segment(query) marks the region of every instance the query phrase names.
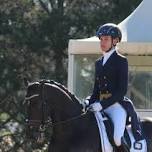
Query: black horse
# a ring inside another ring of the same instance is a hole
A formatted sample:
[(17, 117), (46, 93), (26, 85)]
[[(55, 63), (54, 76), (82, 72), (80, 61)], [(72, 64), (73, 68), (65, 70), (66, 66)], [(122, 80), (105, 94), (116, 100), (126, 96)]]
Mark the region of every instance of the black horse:
[[(53, 81), (43, 81), (39, 82), (27, 83), (27, 92), (25, 100), (28, 106), (28, 120), (27, 120), (29, 132), (33, 134), (35, 129), (39, 132), (42, 132), (46, 125), (50, 122), (49, 120), (51, 119), (51, 124), (53, 128), (53, 131), (51, 139), (48, 150), (50, 152), (97, 152), (101, 151), (100, 139), (97, 124), (93, 113), (89, 112), (85, 113), (82, 112), (82, 106), (74, 95), (71, 94), (66, 88), (59, 84)], [(146, 138), (148, 142), (148, 151), (151, 152), (152, 150), (152, 121), (150, 120), (142, 120), (142, 125)], [(38, 139), (40, 137), (35, 137)], [(39, 134), (34, 134), (37, 135)]]

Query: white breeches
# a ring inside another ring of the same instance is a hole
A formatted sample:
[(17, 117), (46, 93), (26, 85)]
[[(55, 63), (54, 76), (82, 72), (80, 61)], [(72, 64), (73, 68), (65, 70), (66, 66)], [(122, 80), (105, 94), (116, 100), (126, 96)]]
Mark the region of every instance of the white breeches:
[(121, 145), (121, 137), (123, 137), (126, 124), (126, 122), (127, 114), (125, 110), (119, 103), (116, 103), (112, 105), (104, 110), (104, 111), (111, 119), (114, 125), (114, 140), (116, 145), (119, 146)]

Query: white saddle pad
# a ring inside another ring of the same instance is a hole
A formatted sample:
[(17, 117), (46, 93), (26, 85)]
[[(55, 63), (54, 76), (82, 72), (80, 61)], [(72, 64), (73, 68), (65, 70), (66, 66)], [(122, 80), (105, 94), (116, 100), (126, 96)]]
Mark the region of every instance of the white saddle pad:
[[(100, 135), (101, 146), (102, 148), (102, 152), (113, 152), (113, 148), (110, 142), (109, 141), (106, 131), (106, 129), (103, 121), (106, 120), (107, 120), (107, 118), (103, 118), (102, 114), (100, 113), (102, 112), (97, 112), (99, 111), (95, 112), (94, 112), (98, 126)], [(127, 130), (129, 134), (129, 136), (131, 140), (131, 147), (130, 152), (147, 152), (147, 145), (146, 140), (137, 141), (139, 142), (135, 144), (135, 140), (130, 126), (129, 127), (128, 125)], [(141, 147), (142, 145), (142, 149)]]

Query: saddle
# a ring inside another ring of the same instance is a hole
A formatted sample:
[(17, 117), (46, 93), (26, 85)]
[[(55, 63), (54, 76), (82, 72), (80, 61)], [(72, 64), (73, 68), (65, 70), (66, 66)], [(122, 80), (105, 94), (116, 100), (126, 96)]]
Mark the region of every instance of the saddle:
[[(101, 139), (101, 143), (102, 151), (105, 152), (112, 152), (116, 150), (114, 149), (117, 149), (113, 139), (114, 129), (113, 124), (110, 118), (103, 112), (94, 112), (98, 126)], [(130, 124), (126, 124), (126, 128), (124, 134), (124, 139), (128, 146), (129, 146), (130, 152), (147, 152), (147, 144), (145, 140), (143, 139), (139, 141), (136, 141), (133, 135), (132, 131), (131, 126)]]

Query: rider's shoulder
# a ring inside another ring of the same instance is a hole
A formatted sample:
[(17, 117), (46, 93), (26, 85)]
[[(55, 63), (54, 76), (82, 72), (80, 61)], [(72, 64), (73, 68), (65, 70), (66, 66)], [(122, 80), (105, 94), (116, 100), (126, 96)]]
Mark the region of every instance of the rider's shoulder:
[(116, 50), (117, 56), (117, 57), (125, 60), (127, 59), (126, 56), (125, 56), (119, 52), (117, 51)]

